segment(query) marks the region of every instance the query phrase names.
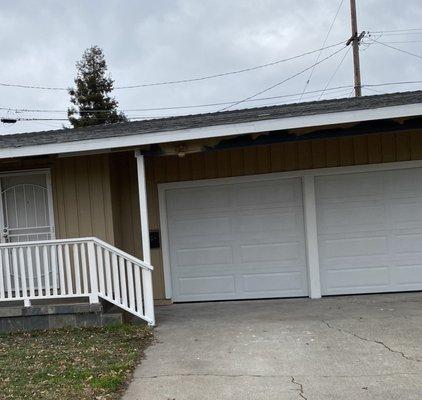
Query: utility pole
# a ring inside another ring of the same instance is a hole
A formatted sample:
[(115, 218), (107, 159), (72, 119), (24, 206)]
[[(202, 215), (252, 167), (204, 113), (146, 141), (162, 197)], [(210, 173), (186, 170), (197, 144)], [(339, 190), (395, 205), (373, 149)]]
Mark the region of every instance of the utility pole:
[(359, 45), (361, 40), (365, 34), (365, 32), (358, 34), (357, 14), (356, 9), (356, 0), (350, 0), (351, 18), (352, 37), (348, 40), (347, 45), (352, 44), (353, 48), (354, 75), (354, 80), (355, 96), (359, 98), (362, 94), (362, 89), (360, 67), (359, 49)]

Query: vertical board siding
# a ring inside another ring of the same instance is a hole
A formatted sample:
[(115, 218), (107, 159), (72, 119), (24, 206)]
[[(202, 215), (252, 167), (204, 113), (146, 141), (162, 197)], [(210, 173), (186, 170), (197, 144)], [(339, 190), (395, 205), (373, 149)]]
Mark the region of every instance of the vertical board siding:
[(367, 164), (368, 162), (368, 137), (366, 136), (356, 136), (358, 137), (353, 137), (354, 159), (354, 163), (357, 164)]
[(57, 238), (69, 238), (94, 236), (114, 245), (114, 231), (112, 213), (109, 161), (109, 155), (95, 155), (91, 156), (60, 158), (54, 159), (51, 167), (53, 178), (53, 197), (55, 205), (56, 234)]
[(401, 135), (397, 135), (395, 136), (396, 140), (395, 139), (396, 147), (396, 157), (397, 161), (405, 161), (410, 159), (410, 135), (407, 133), (402, 133)]
[(60, 225), (64, 227), (64, 232), (60, 232), (59, 237), (73, 238), (78, 237), (82, 230), (79, 224), (79, 213), (80, 205), (78, 201), (76, 189), (76, 181), (82, 177), (76, 177), (76, 172), (75, 168), (76, 160), (72, 158), (60, 159), (55, 163), (61, 177), (58, 181), (59, 184), (56, 189), (58, 191), (62, 191), (62, 196), (64, 203), (64, 212), (63, 217), (65, 223)]
[(422, 158), (422, 136), (420, 135), (411, 135), (410, 137), (410, 141), (411, 159), (413, 160), (417, 160)]
[[(159, 222), (158, 195), (157, 184), (168, 182), (225, 177), (305, 169), (331, 167), (422, 159), (422, 136), (416, 133), (400, 133), (398, 134), (379, 134), (296, 142), (281, 143), (265, 146), (226, 150), (208, 153), (200, 153), (188, 154), (184, 157), (171, 156), (146, 158), (147, 188), (150, 230), (160, 229)], [(121, 220), (115, 223), (125, 228), (116, 237), (116, 244), (124, 250), (141, 258), (141, 231), (123, 232), (133, 229), (133, 225), (140, 227), (137, 196), (136, 165), (133, 153), (124, 153), (113, 156), (114, 174), (119, 175), (118, 184), (113, 190), (115, 203), (117, 190), (119, 194), (119, 206), (114, 208)], [(165, 299), (161, 249), (152, 249), (151, 254), (154, 270), (153, 274), (154, 294), (156, 299)], [(135, 209), (131, 212), (123, 209), (129, 206)], [(129, 197), (133, 197), (130, 204), (126, 201)]]
[(91, 218), (91, 205), (90, 196), (88, 195), (90, 191), (89, 186), (89, 180), (88, 161), (86, 157), (80, 157), (75, 163), (75, 175), (80, 178), (76, 180), (76, 188), (77, 204), (79, 204), (78, 221), (79, 229), (84, 232), (91, 232), (94, 230), (92, 228), (93, 222)]

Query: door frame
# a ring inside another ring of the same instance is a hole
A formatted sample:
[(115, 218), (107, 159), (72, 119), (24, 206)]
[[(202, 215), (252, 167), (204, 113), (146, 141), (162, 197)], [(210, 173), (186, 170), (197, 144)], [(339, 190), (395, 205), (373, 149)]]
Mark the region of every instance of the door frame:
[(8, 171), (0, 172), (0, 230), (2, 230), (4, 226), (3, 203), (2, 197), (2, 193), (1, 178), (14, 176), (31, 175), (45, 175), (46, 183), (49, 218), (50, 220), (51, 238), (52, 240), (56, 239), (55, 228), (55, 221), (53, 199), (52, 191), (51, 168), (40, 168), (38, 169), (31, 169), (12, 171)]
[(181, 181), (158, 184), (159, 217), (161, 236), (161, 243), (165, 291), (165, 299), (172, 299), (172, 280), (170, 260), (170, 249), (167, 216), (166, 199), (166, 192), (173, 189), (188, 188), (226, 184), (273, 180), (283, 178), (301, 178), (304, 215), (305, 243), (306, 248), (309, 296), (311, 298), (321, 298), (321, 291), (319, 257), (317, 234), (316, 204), (315, 191), (315, 177), (320, 176), (349, 174), (415, 168), (422, 167), (422, 160), (395, 162), (322, 168), (290, 171), (237, 176), (233, 177)]

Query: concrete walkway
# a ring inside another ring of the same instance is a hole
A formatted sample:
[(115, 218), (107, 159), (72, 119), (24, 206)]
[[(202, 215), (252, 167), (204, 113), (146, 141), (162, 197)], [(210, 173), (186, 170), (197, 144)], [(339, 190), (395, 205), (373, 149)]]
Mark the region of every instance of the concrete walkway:
[(318, 400), (366, 399), (379, 400), (399, 399), (404, 400), (422, 400), (422, 293), (340, 297), (317, 300), (304, 299), (181, 304), (158, 308), (157, 343), (147, 350), (146, 358), (136, 370), (124, 400), (217, 400), (221, 399), (252, 400), (264, 399), (273, 400), (297, 399)]

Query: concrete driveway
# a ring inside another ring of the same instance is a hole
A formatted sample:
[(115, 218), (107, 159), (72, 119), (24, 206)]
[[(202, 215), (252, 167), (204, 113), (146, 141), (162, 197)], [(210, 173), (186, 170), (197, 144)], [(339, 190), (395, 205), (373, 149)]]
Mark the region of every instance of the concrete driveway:
[(325, 298), (321, 300), (298, 299), (182, 304), (158, 308), (157, 343), (147, 350), (146, 358), (135, 372), (134, 379), (123, 399), (129, 400), (192, 400), (225, 399), (248, 400), (266, 399), (270, 400), (299, 399), (315, 400), (342, 399), (380, 399), (422, 400), (422, 293), (374, 295)]

